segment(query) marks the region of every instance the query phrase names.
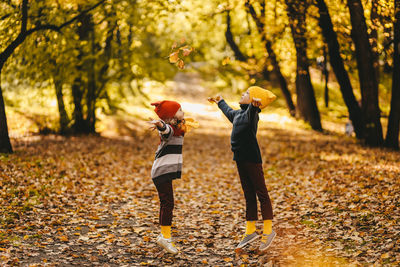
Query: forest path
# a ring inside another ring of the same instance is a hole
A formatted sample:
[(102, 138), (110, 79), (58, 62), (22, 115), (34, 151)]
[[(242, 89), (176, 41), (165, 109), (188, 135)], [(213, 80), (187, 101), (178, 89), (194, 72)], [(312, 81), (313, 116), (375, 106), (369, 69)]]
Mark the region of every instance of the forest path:
[[(289, 120), (270, 113), (261, 115), (258, 135), (266, 181), (275, 213), (274, 228), (278, 235), (265, 255), (257, 255), (257, 243), (241, 251), (233, 251), (244, 231), (244, 199), (229, 144), (230, 124), (221, 114), (217, 107), (206, 102), (207, 93), (200, 85), (188, 95), (179, 90), (173, 92), (174, 98), (182, 103), (186, 116), (192, 116), (200, 122), (201, 127), (187, 134), (184, 147), (183, 178), (174, 182), (175, 202), (173, 235), (181, 253), (175, 256), (164, 253), (154, 242), (159, 232), (158, 219), (159, 203), (157, 193), (149, 176), (158, 140), (157, 133), (144, 130), (135, 132), (132, 137), (122, 136), (110, 138), (94, 136), (84, 137), (68, 137), (43, 136), (12, 140), (16, 153), (8, 156), (0, 156), (0, 185), (3, 189), (1, 197), (0, 259), (2, 265), (94, 266), (238, 266), (242, 264), (273, 266), (337, 266), (354, 264), (389, 263), (394, 265), (400, 262), (398, 237), (400, 232), (399, 197), (400, 155), (396, 152), (361, 147), (351, 139), (341, 136), (326, 135), (294, 127)], [(189, 79), (182, 88), (186, 91), (193, 81)], [(257, 227), (259, 233), (263, 223), (259, 220)]]

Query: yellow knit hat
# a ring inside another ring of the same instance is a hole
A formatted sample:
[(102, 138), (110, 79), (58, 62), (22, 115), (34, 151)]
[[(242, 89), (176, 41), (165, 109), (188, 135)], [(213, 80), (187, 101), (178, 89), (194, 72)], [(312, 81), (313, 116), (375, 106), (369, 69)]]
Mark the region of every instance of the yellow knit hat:
[(276, 95), (274, 94), (270, 91), (266, 89), (256, 86), (252, 86), (247, 90), (249, 90), (250, 98), (252, 101), (254, 97), (255, 98), (261, 99), (261, 104), (260, 109), (262, 109), (264, 108), (271, 103), (276, 99)]

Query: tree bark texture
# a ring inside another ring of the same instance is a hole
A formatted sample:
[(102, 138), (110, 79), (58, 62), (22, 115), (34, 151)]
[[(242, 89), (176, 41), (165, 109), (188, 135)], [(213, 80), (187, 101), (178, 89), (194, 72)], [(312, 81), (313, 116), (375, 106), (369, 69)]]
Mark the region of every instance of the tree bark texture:
[(383, 144), (382, 126), (380, 120), (380, 112), (378, 98), (378, 83), (376, 78), (376, 74), (374, 66), (374, 57), (369, 40), (366, 23), (364, 15), (364, 10), (360, 0), (348, 0), (347, 4), (349, 8), (352, 27), (351, 36), (355, 45), (358, 70), (362, 99), (362, 111), (365, 122), (365, 141), (368, 146), (379, 146)]
[(395, 10), (394, 33), (394, 48), (393, 61), (394, 69), (393, 67), (392, 88), (392, 93), (390, 114), (389, 115), (388, 128), (385, 141), (385, 146), (390, 147), (395, 149), (399, 149), (399, 135), (400, 113), (400, 0), (395, 0)]
[(305, 2), (300, 2), (292, 0), (286, 0), (290, 26), (296, 50), (297, 63), (296, 76), (297, 107), (301, 117), (311, 125), (312, 129), (321, 131), (322, 127), (320, 119), (320, 114), (317, 105), (309, 71), (309, 64), (306, 51), (307, 49), (307, 43), (305, 35), (306, 30), (305, 26), (306, 20), (306, 12), (309, 5)]
[(324, 39), (328, 46), (329, 60), (338, 82), (340, 86), (340, 90), (344, 101), (348, 109), (349, 117), (352, 122), (357, 139), (364, 139), (365, 124), (361, 108), (354, 94), (347, 70), (345, 68), (343, 60), (340, 53), (340, 48), (336, 33), (334, 30), (331, 18), (328, 9), (324, 0), (317, 0), (317, 4), (319, 11), (319, 25), (321, 28)]
[[(293, 103), (291, 94), (288, 88), (286, 80), (283, 75), (280, 68), (277, 58), (272, 46), (272, 42), (268, 39), (265, 31), (264, 18), (260, 18), (256, 13), (254, 7), (246, 0), (246, 5), (251, 15), (257, 26), (257, 30), (261, 36), (262, 43), (263, 41), (269, 57), (273, 66), (273, 70), (279, 82), (282, 93), (284, 95), (287, 106), (291, 115), (295, 117), (296, 109), (294, 103)], [(260, 12), (263, 14), (265, 12)]]

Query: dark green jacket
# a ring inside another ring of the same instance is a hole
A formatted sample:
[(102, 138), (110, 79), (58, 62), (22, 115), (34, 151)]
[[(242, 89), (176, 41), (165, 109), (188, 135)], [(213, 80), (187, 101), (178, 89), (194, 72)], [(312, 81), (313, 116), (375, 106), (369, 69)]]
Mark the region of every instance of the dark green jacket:
[(231, 136), (231, 148), (234, 154), (234, 161), (244, 161), (248, 162), (261, 163), (262, 161), (261, 155), (256, 136), (257, 132), (259, 117), (258, 113), (261, 111), (258, 107), (254, 107), (253, 105), (245, 104), (240, 105), (241, 109), (237, 110), (232, 109), (223, 99), (218, 104), (218, 106), (224, 114), (229, 120), (233, 125)]

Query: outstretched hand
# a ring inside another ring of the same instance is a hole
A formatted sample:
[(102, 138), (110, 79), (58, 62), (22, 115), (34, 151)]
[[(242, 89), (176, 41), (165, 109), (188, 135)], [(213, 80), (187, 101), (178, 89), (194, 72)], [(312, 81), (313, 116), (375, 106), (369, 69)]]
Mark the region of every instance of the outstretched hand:
[(219, 104), (217, 103), (224, 99), (222, 97), (221, 95), (218, 95), (214, 97), (210, 97), (206, 99), (209, 101), (209, 102)]
[(259, 98), (253, 98), (251, 104), (256, 107), (260, 107), (262, 104), (261, 103), (261, 99)]
[(162, 128), (163, 126), (163, 124), (161, 120), (155, 120), (150, 117), (149, 116), (149, 121), (145, 121), (152, 126), (149, 127), (149, 129), (154, 130), (158, 127), (158, 128)]

